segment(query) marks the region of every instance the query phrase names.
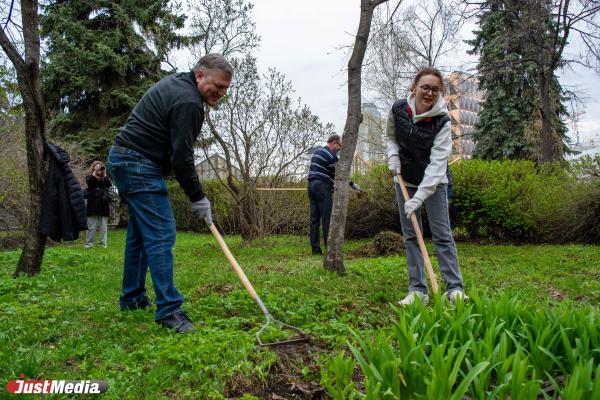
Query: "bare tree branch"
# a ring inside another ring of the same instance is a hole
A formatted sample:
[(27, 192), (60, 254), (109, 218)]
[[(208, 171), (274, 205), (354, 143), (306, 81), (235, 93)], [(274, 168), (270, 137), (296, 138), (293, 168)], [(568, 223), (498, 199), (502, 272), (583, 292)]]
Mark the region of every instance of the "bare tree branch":
[(431, 0), (407, 8), (401, 12), (395, 14), (393, 22), (385, 29), (386, 25), (380, 12), (375, 12), (373, 25), (376, 29), (369, 48), (365, 65), (365, 84), (374, 94), (374, 100), (380, 108), (389, 109), (395, 100), (404, 96), (412, 78), (417, 70), (425, 66), (437, 66), (440, 57), (451, 51), (460, 39), (458, 33), (464, 21), (465, 10), (457, 7), (455, 11), (447, 0)]
[(15, 67), (16, 68), (22, 68), (24, 61), (21, 57), (19, 53), (13, 44), (11, 44), (15, 42), (9, 39), (6, 34), (5, 28), (0, 29), (0, 45)]

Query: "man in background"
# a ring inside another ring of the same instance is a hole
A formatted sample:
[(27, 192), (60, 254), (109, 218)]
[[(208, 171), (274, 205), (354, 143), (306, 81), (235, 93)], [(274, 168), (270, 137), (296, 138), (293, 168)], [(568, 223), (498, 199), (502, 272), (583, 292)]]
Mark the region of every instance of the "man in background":
[[(308, 193), (310, 204), (310, 242), (313, 255), (321, 255), (322, 251), (320, 247), (320, 234), (319, 229), (322, 224), (324, 245), (327, 246), (327, 242), (330, 220), (332, 209), (332, 196), (334, 187), (335, 171), (335, 167), (339, 159), (337, 155), (342, 147), (342, 143), (340, 135), (334, 134), (328, 138), (326, 146), (320, 147), (315, 150), (312, 156), (308, 177)], [(364, 191), (357, 185), (350, 180), (349, 184), (353, 189), (360, 192)]]

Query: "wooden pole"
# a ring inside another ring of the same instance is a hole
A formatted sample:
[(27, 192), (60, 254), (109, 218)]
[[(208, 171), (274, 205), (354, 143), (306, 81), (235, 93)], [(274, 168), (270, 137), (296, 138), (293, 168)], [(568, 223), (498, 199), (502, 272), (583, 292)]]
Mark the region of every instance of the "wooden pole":
[(217, 241), (222, 250), (230, 264), (233, 268), (238, 276), (241, 282), (253, 299), (257, 300), (258, 295), (247, 277), (242, 269), (237, 262), (214, 224), (209, 224), (208, 226), (211, 232)]

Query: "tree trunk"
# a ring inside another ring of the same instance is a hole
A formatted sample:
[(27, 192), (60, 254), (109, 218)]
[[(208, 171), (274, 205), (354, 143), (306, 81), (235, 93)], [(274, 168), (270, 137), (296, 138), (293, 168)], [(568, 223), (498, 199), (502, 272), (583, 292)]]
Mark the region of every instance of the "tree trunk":
[(552, 80), (552, 73), (547, 71), (546, 68), (540, 68), (539, 78), (540, 82), (540, 108), (542, 120), (541, 150), (543, 162), (551, 162), (558, 161), (561, 157), (559, 153), (560, 150), (557, 146), (553, 125), (553, 120), (550, 89)]
[(28, 110), (26, 113), (26, 141), (30, 194), (30, 201), (29, 214), (25, 231), (25, 243), (19, 260), (16, 268), (15, 275), (25, 274), (32, 276), (40, 272), (46, 241), (46, 237), (42, 235), (38, 234), (44, 184), (47, 168), (44, 158), (44, 128), (39, 124), (40, 115), (34, 115)]
[(361, 105), (361, 77), (362, 65), (367, 46), (373, 14), (375, 7), (388, 0), (362, 0), (359, 25), (352, 54), (348, 64), (348, 100), (347, 117), (343, 134), (343, 150), (336, 168), (333, 202), (327, 249), (324, 259), (324, 268), (336, 272), (341, 275), (345, 273), (343, 254), (344, 235), (346, 223), (349, 194), (349, 180), (352, 162), (356, 147), (359, 127), (362, 120)]
[(47, 167), (44, 161), (46, 115), (41, 86), (39, 62), (40, 58), (40, 43), (38, 17), (38, 0), (21, 0), (21, 6), (24, 58), (20, 55), (15, 43), (10, 41), (4, 30), (0, 28), (0, 45), (15, 67), (25, 111), (26, 148), (27, 152), (30, 196), (30, 208), (25, 235), (25, 244), (16, 268), (15, 275), (26, 273), (30, 276), (40, 273), (46, 238), (38, 234), (42, 197)]

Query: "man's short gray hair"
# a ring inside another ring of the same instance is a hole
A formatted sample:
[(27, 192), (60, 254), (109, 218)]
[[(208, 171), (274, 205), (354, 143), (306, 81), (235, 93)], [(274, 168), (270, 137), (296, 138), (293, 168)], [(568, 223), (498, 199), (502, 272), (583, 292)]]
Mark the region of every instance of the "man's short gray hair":
[(341, 139), (340, 135), (336, 134), (331, 134), (333, 135), (330, 135), (327, 141), (327, 143), (341, 143)]
[(195, 73), (198, 70), (213, 70), (217, 69), (222, 71), (226, 73), (230, 78), (233, 77), (234, 71), (232, 66), (224, 57), (219, 54), (214, 53), (210, 53), (200, 58), (193, 69)]

